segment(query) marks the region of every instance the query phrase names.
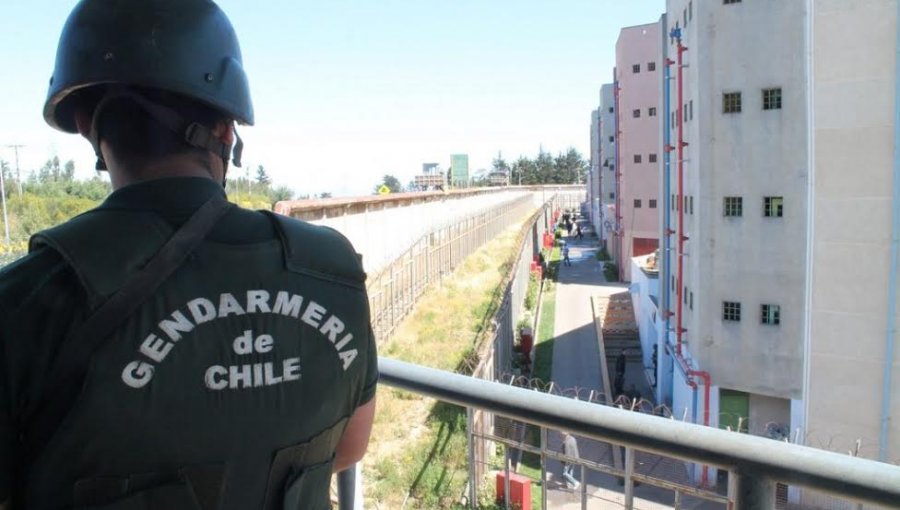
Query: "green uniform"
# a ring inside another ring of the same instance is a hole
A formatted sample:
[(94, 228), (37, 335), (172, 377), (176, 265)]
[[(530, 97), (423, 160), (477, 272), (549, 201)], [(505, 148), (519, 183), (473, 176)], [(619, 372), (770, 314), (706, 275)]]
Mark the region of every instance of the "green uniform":
[(0, 272), (0, 501), (10, 498), (29, 509), (98, 508), (113, 510), (163, 508), (181, 509), (328, 508), (328, 486), (334, 449), (348, 419), (359, 406), (373, 399), (377, 377), (377, 360), (361, 263), (348, 242), (333, 230), (235, 208), (226, 213), (186, 262), (112, 334), (92, 356), (78, 396), (50, 439), (25, 466), (16, 457), (24, 410), (47, 396), (39, 393), (50, 375), (61, 343), (135, 270), (205, 201), (223, 189), (208, 178), (180, 178), (151, 181), (116, 190), (99, 208), (36, 239), (34, 252)]

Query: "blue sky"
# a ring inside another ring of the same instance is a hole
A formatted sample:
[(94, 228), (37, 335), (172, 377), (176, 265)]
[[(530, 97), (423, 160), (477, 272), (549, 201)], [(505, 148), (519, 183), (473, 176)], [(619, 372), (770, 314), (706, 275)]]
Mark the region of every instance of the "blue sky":
[[(656, 21), (664, 7), (664, 0), (444, 0), (313, 1), (220, 0), (219, 4), (231, 18), (240, 38), (256, 112), (256, 125), (239, 130), (247, 145), (244, 160), (252, 167), (263, 164), (276, 183), (288, 185), (299, 193), (368, 194), (386, 172), (408, 182), (425, 161), (448, 166), (450, 153), (469, 153), (471, 170), (488, 167), (499, 150), (507, 160), (536, 154), (540, 145), (553, 153), (574, 145), (587, 158), (591, 109), (596, 108), (601, 84), (611, 81), (615, 43), (620, 27)], [(74, 2), (61, 0), (5, 0), (0, 24), (0, 158), (13, 161), (10, 143), (26, 144), (19, 157), (23, 171), (38, 167), (51, 155), (75, 160), (78, 176), (88, 177), (94, 172), (91, 147), (77, 136), (57, 133), (43, 123), (41, 112), (60, 30)]]

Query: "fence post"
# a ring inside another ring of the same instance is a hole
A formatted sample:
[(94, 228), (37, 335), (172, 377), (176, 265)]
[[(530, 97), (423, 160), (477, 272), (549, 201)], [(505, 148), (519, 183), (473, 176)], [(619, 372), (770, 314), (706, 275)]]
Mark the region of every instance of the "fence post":
[(634, 488), (633, 478), (634, 468), (634, 456), (635, 452), (632, 447), (624, 447), (625, 453), (625, 466), (624, 481), (625, 503), (625, 510), (633, 510)]
[(548, 480), (546, 466), (547, 459), (545, 455), (545, 452), (547, 448), (547, 429), (544, 427), (540, 427), (540, 448), (541, 452), (540, 456), (541, 474), (542, 498), (542, 510), (547, 510), (548, 484)]
[(354, 510), (354, 501), (356, 478), (357, 463), (351, 467), (338, 473), (338, 500), (339, 510)]
[(477, 468), (475, 464), (475, 446), (476, 436), (474, 428), (474, 415), (473, 408), (467, 407), (467, 412), (468, 448), (468, 459), (469, 503), (468, 507), (471, 509), (476, 509), (476, 492), (477, 488), (476, 483), (476, 476)]
[(737, 510), (767, 510), (775, 508), (775, 485), (774, 481), (754, 472), (738, 469), (735, 474), (737, 489)]

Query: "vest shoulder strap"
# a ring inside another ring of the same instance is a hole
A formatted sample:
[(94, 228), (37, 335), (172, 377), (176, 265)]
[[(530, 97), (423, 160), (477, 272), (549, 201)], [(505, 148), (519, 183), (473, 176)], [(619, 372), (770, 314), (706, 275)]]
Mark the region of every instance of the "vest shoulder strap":
[(29, 251), (34, 251), (46, 245), (59, 253), (74, 271), (87, 293), (90, 308), (95, 309), (119, 288), (128, 277), (144, 266), (171, 236), (173, 229), (154, 214), (142, 211), (131, 211), (95, 209), (80, 215), (65, 223), (38, 233), (32, 236), (29, 243)]
[(361, 256), (355, 252), (352, 245), (344, 236), (334, 229), (327, 227), (315, 225), (268, 211), (263, 211), (273, 221), (282, 243), (286, 268), (290, 271), (311, 276), (356, 288), (365, 288), (366, 275), (362, 265)]

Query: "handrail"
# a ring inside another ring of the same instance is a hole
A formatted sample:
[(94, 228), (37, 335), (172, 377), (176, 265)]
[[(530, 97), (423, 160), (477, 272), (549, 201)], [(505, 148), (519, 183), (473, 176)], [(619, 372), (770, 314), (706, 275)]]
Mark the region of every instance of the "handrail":
[(568, 431), (583, 436), (633, 447), (639, 450), (713, 465), (733, 471), (738, 478), (738, 508), (770, 508), (761, 498), (773, 496), (774, 481), (802, 486), (866, 503), (894, 506), (900, 501), (900, 467), (764, 438), (696, 425), (542, 393), (429, 368), (397, 360), (380, 357), (379, 361), (380, 383), (432, 397), (462, 406), (479, 408), (528, 423)]

